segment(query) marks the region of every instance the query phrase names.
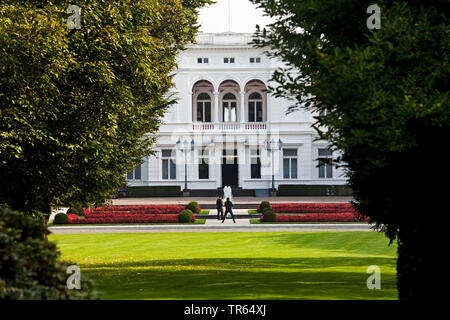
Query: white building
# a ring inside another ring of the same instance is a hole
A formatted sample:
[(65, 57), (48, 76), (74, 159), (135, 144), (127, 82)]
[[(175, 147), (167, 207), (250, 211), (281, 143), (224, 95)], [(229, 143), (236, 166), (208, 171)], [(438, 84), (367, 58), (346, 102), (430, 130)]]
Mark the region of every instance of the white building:
[[(166, 114), (158, 135), (157, 154), (144, 161), (133, 173), (128, 175), (129, 187), (177, 186), (182, 190), (187, 186), (192, 195), (215, 195), (222, 186), (232, 186), (238, 193), (250, 195), (256, 191), (258, 195), (267, 194), (273, 183), (274, 189), (295, 190), (292, 194), (342, 194), (346, 183), (342, 169), (326, 164), (318, 167), (319, 159), (331, 157), (326, 141), (315, 141), (317, 135), (311, 125), (314, 119), (308, 111), (302, 110), (287, 115), (286, 111), (293, 101), (276, 98), (265, 92), (272, 74), (280, 66), (280, 62), (269, 58), (263, 54), (263, 50), (249, 45), (252, 35), (233, 33), (201, 34), (197, 38), (197, 44), (189, 46), (179, 57), (179, 67), (174, 79), (179, 100)], [(155, 188), (147, 188), (150, 196)], [(323, 186), (318, 188), (308, 188), (308, 186)]]

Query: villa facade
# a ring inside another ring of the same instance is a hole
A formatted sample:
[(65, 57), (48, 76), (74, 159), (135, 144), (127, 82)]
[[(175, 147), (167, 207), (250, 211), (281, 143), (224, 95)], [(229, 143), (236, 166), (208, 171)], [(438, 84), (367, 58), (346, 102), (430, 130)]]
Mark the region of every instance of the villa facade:
[(219, 189), (225, 186), (231, 186), (236, 190), (247, 190), (251, 193), (267, 193), (270, 188), (279, 189), (283, 185), (285, 190), (290, 186), (306, 190), (304, 186), (327, 186), (320, 192), (326, 194), (337, 194), (336, 189), (347, 183), (342, 169), (320, 161), (335, 156), (327, 149), (328, 142), (317, 140), (317, 134), (311, 125), (314, 120), (310, 112), (302, 110), (288, 114), (286, 112), (292, 101), (276, 98), (266, 92), (271, 75), (282, 63), (264, 55), (262, 50), (249, 44), (252, 35), (234, 33), (206, 34), (200, 33), (196, 43), (180, 54), (178, 63), (179, 67), (174, 78), (178, 103), (172, 106), (166, 114), (157, 136), (156, 155), (147, 159), (128, 176), (128, 187), (152, 187), (177, 186), (182, 190), (187, 189), (199, 194)]

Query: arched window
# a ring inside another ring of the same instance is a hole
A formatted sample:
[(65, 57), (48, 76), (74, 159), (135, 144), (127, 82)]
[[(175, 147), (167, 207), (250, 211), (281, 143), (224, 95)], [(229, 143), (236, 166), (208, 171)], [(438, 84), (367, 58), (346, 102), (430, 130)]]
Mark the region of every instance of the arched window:
[(248, 101), (248, 116), (249, 122), (262, 122), (263, 120), (263, 107), (262, 103), (263, 103), (261, 94), (257, 92), (254, 92), (249, 96)]
[(202, 93), (198, 95), (197, 100), (197, 121), (200, 122), (211, 122), (211, 100), (210, 96), (206, 93)]
[(236, 122), (237, 120), (237, 100), (235, 95), (231, 93), (226, 93), (223, 97), (223, 121), (226, 122)]

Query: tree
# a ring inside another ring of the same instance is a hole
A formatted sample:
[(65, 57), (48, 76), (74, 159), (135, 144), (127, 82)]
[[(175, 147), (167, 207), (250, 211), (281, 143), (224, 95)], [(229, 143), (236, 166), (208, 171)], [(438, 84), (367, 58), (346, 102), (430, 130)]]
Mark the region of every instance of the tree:
[(45, 225), (33, 218), (12, 210), (0, 207), (0, 255), (1, 259), (0, 270), (0, 300), (28, 300), (45, 299), (56, 300), (79, 299), (98, 299), (98, 294), (94, 288), (92, 281), (86, 278), (80, 273), (79, 289), (70, 290), (67, 285), (68, 276), (67, 269), (72, 263), (59, 261), (60, 255), (55, 243), (47, 241), (46, 237), (49, 233)]
[(81, 9), (81, 29), (70, 31), (65, 23), (69, 15), (66, 11), (72, 1), (56, 0), (0, 0), (0, 201), (17, 210), (29, 213), (42, 212), (49, 216), (51, 205), (57, 201), (68, 202), (76, 200), (85, 203), (101, 202), (125, 183), (125, 174), (133, 169), (152, 153), (151, 147), (162, 116), (175, 99), (168, 92), (173, 86), (172, 78), (176, 65), (175, 59), (180, 50), (194, 39), (197, 29), (198, 8), (211, 0), (123, 0), (119, 1), (81, 0), (76, 3)]
[(306, 108), (318, 114), (314, 125), (321, 139), (329, 140), (333, 149), (340, 149), (344, 155), (335, 161), (345, 166), (350, 185), (355, 195), (355, 206), (361, 215), (369, 217), (379, 231), (384, 231), (391, 241), (398, 240), (397, 280), (400, 299), (415, 299), (434, 298), (439, 294), (431, 287), (441, 281), (439, 239), (441, 227), (433, 217), (440, 212), (446, 212), (444, 188), (439, 184), (449, 174), (445, 168), (437, 173), (443, 138), (449, 136), (450, 110), (448, 103), (449, 53), (447, 16), (443, 1), (376, 1), (381, 10), (381, 29), (369, 30), (365, 24), (369, 16), (365, 11), (374, 1), (352, 0), (329, 1), (325, 0), (300, 1), (278, 0), (251, 0), (272, 17), (276, 17), (275, 22), (255, 34), (255, 45), (268, 48), (267, 55), (281, 59), (288, 66), (274, 72), (270, 90), (277, 96), (290, 97), (293, 101), (292, 112), (300, 108)]

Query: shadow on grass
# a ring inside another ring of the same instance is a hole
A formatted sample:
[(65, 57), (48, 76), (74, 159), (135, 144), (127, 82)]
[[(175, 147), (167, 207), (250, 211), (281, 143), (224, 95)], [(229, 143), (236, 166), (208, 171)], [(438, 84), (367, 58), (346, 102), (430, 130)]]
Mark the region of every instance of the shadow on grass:
[[(331, 257), (327, 258), (247, 258), (162, 260), (139, 261), (135, 262), (81, 265), (82, 272), (98, 283), (98, 289), (104, 293), (102, 299), (268, 299), (397, 299), (395, 267), (394, 259), (379, 257)], [(378, 265), (381, 269), (381, 290), (367, 290), (366, 282), (369, 275), (365, 271), (369, 265)]]

